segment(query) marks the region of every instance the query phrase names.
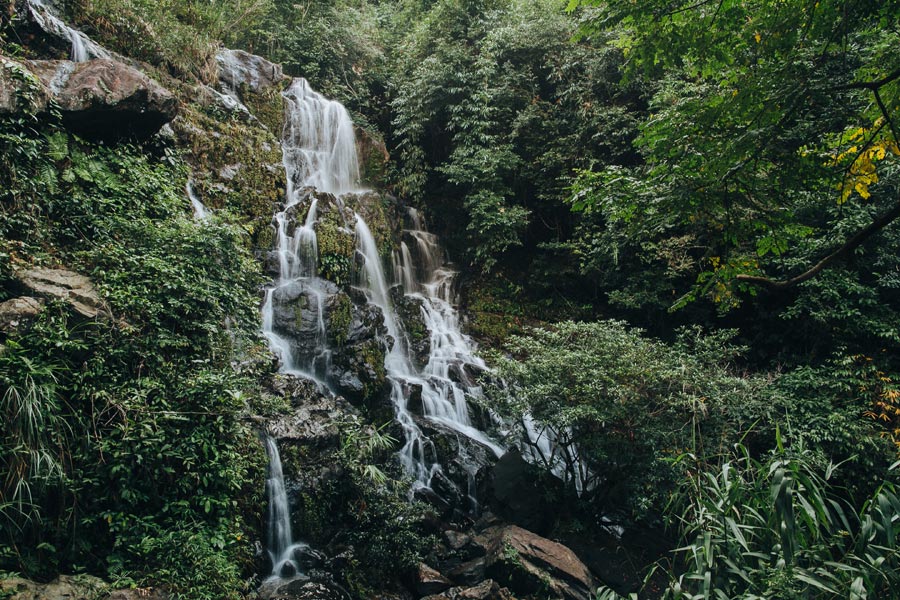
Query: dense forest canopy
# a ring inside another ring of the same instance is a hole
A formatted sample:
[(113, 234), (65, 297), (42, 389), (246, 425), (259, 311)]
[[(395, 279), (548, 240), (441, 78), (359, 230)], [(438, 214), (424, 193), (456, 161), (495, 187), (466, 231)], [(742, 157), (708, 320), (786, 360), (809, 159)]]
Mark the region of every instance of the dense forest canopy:
[[(509, 455), (470, 473), (448, 458), (443, 470), (471, 486), (461, 493), (449, 482), (417, 496), (397, 456), (404, 438), (388, 400), (391, 343), (404, 343), (427, 354), (430, 325), (398, 283), (391, 292), (404, 342), (359, 333), (385, 326), (364, 293), (356, 231), (333, 199), (319, 199), (317, 271), (333, 290), (326, 338), (362, 376), (357, 395), (327, 413), (326, 442), (282, 442), (296, 534), (322, 550), (315, 563), (350, 598), (420, 598), (422, 565), (438, 566), (460, 590), (484, 581), (451, 574), (486, 552), (462, 544), (501, 522), (521, 526), (569, 547), (588, 566), (591, 598), (896, 598), (900, 592), (900, 501), (897, 497), (900, 407), (900, 2), (862, 0), (291, 0), (8, 0), (0, 3), (0, 392), (0, 576), (48, 581), (60, 574), (90, 574), (115, 587), (150, 586), (178, 598), (254, 598), (269, 560), (252, 543), (265, 544), (266, 459), (257, 434), (288, 418), (313, 420), (309, 392), (285, 376), (260, 331), (260, 305), (273, 273), (273, 217), (284, 201), (282, 72), (343, 103), (353, 119), (370, 206), (355, 208), (369, 220), (385, 266), (419, 240), (421, 213), (459, 274), (452, 322), (477, 341), (486, 369), (450, 375), (478, 386), (462, 403), (491, 438), (529, 460), (516, 465), (514, 493), (531, 501), (528, 518), (498, 500)], [(94, 135), (40, 69), (68, 57), (72, 46), (32, 16), (47, 6), (178, 104), (151, 135)], [(223, 48), (246, 50), (278, 65), (266, 87), (222, 85)], [(530, 577), (508, 539), (492, 575), (515, 598), (564, 597), (551, 583), (515, 588)], [(434, 454), (463, 455), (464, 443), (435, 430)], [(186, 196), (206, 202), (214, 215), (198, 225)], [(82, 286), (68, 295), (45, 291), (50, 276)], [(553, 459), (539, 453), (534, 428), (553, 435)], [(462, 509), (467, 492), (493, 521)], [(296, 306), (298, 324), (312, 308)]]

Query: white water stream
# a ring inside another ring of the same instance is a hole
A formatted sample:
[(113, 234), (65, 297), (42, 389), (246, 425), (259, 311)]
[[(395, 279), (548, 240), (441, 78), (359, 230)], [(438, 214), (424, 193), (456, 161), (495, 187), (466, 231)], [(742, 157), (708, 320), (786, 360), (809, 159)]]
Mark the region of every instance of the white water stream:
[(193, 187), (193, 182), (189, 179), (186, 185), (186, 192), (191, 203), (195, 219), (199, 221), (207, 221), (210, 215), (209, 210), (197, 196)]
[(296, 575), (300, 570), (295, 557), (297, 551), (309, 547), (303, 543), (294, 543), (292, 535), (290, 517), (290, 509), (287, 497), (280, 455), (275, 440), (267, 435), (264, 440), (269, 461), (266, 485), (267, 496), (269, 500), (268, 509), (268, 529), (267, 534), (268, 552), (273, 565), (272, 577), (278, 578)]
[[(282, 136), (283, 162), (287, 177), (287, 185), (284, 208), (274, 216), (276, 234), (275, 249), (278, 258), (279, 276), (272, 286), (266, 289), (262, 310), (263, 332), (273, 351), (281, 360), (281, 371), (314, 380), (322, 388), (327, 387), (326, 377), (331, 358), (324, 318), (324, 283), (317, 276), (317, 239), (315, 229), (317, 201), (312, 199), (302, 225), (296, 225), (295, 208), (304, 197), (302, 188), (313, 187), (322, 192), (337, 194), (353, 191), (358, 187), (359, 170), (352, 122), (345, 108), (339, 103), (325, 98), (312, 90), (305, 79), (297, 78), (283, 94), (286, 106), (286, 120)], [(303, 358), (296, 356), (290, 341), (275, 331), (275, 303), (282, 296), (299, 291), (305, 295), (312, 306), (315, 322), (314, 348), (305, 349)]]
[(421, 301), (423, 319), (430, 335), (430, 350), (427, 364), (420, 369), (416, 368), (404, 334), (391, 304), (389, 289), (373, 237), (363, 218), (356, 216), (357, 249), (363, 260), (362, 280), (368, 300), (382, 311), (388, 333), (393, 340), (385, 361), (386, 372), (391, 384), (391, 398), (398, 421), (404, 429), (405, 444), (400, 453), (401, 460), (408, 473), (415, 478), (415, 487), (430, 487), (433, 475), (441, 468), (433, 446), (415, 422), (409, 406), (411, 390), (421, 389), (422, 413), (426, 418), (451, 429), (487, 447), (499, 458), (505, 450), (472, 425), (469, 414), (468, 399), (480, 395), (481, 391), (470, 379), (470, 371), (486, 370), (484, 362), (476, 356), (474, 344), (459, 329), (458, 314), (451, 302), (453, 282), (456, 273), (445, 266), (437, 238), (423, 230), (417, 214), (412, 211), (413, 229), (407, 230), (419, 243), (419, 264), (414, 261), (404, 242), (399, 256), (394, 257), (395, 276), (403, 284), (405, 293)]
[(27, 5), (35, 21), (46, 32), (68, 40), (71, 45), (71, 60), (78, 62), (84, 62), (93, 58), (112, 58), (113, 54), (92, 40), (84, 33), (69, 26), (59, 17), (51, 3), (46, 0), (27, 0)]

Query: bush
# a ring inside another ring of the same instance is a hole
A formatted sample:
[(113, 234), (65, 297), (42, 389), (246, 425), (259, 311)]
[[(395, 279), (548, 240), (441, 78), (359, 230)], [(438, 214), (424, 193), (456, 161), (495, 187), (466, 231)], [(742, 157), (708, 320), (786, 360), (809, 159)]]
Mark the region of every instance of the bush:
[(641, 519), (659, 516), (679, 475), (671, 461), (688, 449), (702, 457), (715, 455), (727, 448), (770, 411), (771, 392), (763, 379), (756, 377), (738, 377), (729, 372), (728, 364), (740, 349), (728, 345), (733, 332), (726, 331), (702, 337), (697, 330), (684, 330), (678, 344), (670, 346), (642, 336), (640, 331), (613, 320), (594, 323), (562, 322), (552, 329), (532, 329), (528, 335), (510, 337), (505, 346), (511, 357), (494, 356), (499, 376), (508, 385), (489, 389), (488, 395), (502, 412), (519, 420), (529, 414), (537, 421), (551, 426), (557, 432), (570, 431), (580, 455), (600, 483), (593, 492), (594, 500), (632, 508), (632, 517)]

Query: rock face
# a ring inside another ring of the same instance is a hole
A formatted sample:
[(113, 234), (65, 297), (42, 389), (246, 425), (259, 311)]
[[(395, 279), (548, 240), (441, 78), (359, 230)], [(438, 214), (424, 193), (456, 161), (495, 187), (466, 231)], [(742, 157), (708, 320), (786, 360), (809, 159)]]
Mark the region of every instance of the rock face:
[(478, 538), (486, 549), (485, 563), (486, 575), (505, 585), (518, 594), (527, 595), (534, 594), (569, 600), (589, 600), (595, 587), (594, 580), (589, 570), (569, 548), (516, 526), (497, 526), (485, 530)]
[(0, 115), (12, 114), (20, 111), (29, 110), (33, 112), (41, 112), (46, 109), (50, 96), (49, 90), (21, 63), (0, 55)]
[(64, 126), (88, 138), (108, 140), (127, 139), (146, 139), (158, 132), (163, 125), (171, 121), (178, 114), (178, 102), (173, 94), (136, 69), (121, 62), (109, 59), (99, 59), (81, 63), (69, 61), (24, 61), (27, 68), (38, 77), (62, 111)]
[(43, 301), (30, 297), (19, 297), (0, 303), (0, 332), (11, 333), (24, 329), (39, 314), (43, 307)]
[[(363, 401), (380, 391), (386, 384), (384, 365), (385, 348), (382, 342), (387, 336), (383, 315), (376, 307), (366, 304), (347, 303), (346, 307), (349, 311), (350, 320), (342, 340), (336, 340), (329, 379), (333, 382), (338, 391), (354, 401)], [(330, 322), (335, 325), (340, 325), (333, 317)]]
[(48, 583), (42, 584), (20, 578), (10, 578), (0, 581), (0, 597), (12, 600), (168, 600), (169, 596), (159, 590), (144, 588), (108, 591), (109, 586), (101, 579), (87, 575), (71, 576), (63, 575)]
[(77, 312), (85, 317), (92, 318), (96, 317), (103, 312), (107, 312), (93, 284), (89, 278), (74, 272), (63, 269), (35, 268), (17, 272), (16, 276), (23, 285), (37, 295), (63, 300), (67, 303)]
[(271, 88), (281, 88), (284, 78), (282, 66), (271, 62), (259, 56), (240, 50), (223, 49), (217, 53), (216, 58), (219, 69), (219, 81), (225, 90), (241, 96), (243, 90), (248, 90), (254, 93), (261, 93)]
[[(290, 414), (281, 416), (268, 422), (269, 433), (279, 439), (320, 449), (338, 448), (340, 441), (340, 434), (336, 423), (357, 412), (355, 408), (340, 396), (328, 396), (316, 393), (296, 402), (292, 401), (295, 408)], [(278, 380), (292, 380), (299, 385), (310, 385), (310, 381), (283, 375), (277, 375)], [(273, 387), (279, 387), (277, 382)]]

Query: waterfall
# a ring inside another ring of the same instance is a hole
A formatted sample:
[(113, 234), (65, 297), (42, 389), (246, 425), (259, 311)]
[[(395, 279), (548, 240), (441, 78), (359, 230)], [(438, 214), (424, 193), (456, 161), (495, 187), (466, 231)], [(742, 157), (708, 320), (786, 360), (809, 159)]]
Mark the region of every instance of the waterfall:
[(290, 509), (286, 492), (280, 456), (275, 440), (269, 436), (265, 436), (265, 443), (269, 462), (266, 485), (268, 505), (267, 549), (273, 565), (272, 577), (278, 578), (289, 577), (297, 574), (300, 569), (295, 557), (295, 553), (308, 547), (304, 543), (294, 544), (292, 536), (290, 518)]
[[(394, 259), (395, 274), (403, 284), (405, 293), (421, 300), (423, 318), (430, 335), (431, 349), (427, 364), (420, 370), (416, 369), (390, 300), (389, 290), (375, 241), (365, 221), (357, 214), (356, 219), (357, 250), (362, 260), (362, 284), (370, 302), (381, 310), (392, 343), (385, 360), (386, 373), (391, 384), (391, 398), (397, 419), (405, 433), (405, 444), (400, 453), (401, 460), (408, 473), (415, 478), (416, 487), (430, 487), (431, 479), (440, 468), (432, 445), (415, 422), (408, 405), (411, 388), (421, 388), (423, 414), (426, 418), (450, 428), (487, 447), (499, 457), (505, 451), (470, 423), (467, 397), (480, 395), (481, 389), (470, 381), (468, 369), (483, 370), (487, 367), (475, 354), (474, 343), (459, 330), (458, 315), (451, 302), (452, 283), (456, 273), (445, 267), (436, 237), (421, 229), (406, 230), (419, 242), (423, 259), (417, 270), (408, 248)], [(414, 227), (422, 226), (414, 219)], [(421, 281), (417, 276), (419, 270), (422, 275)]]
[(45, 0), (27, 0), (27, 4), (34, 19), (44, 31), (68, 40), (71, 44), (71, 60), (78, 62), (84, 62), (92, 58), (112, 58), (113, 54), (92, 40), (85, 34), (69, 26), (57, 16), (53, 7)]
[(305, 79), (297, 78), (283, 94), (289, 105), (288, 115), (283, 137), (285, 163), (291, 163), (297, 167), (288, 173), (288, 195), (292, 195), (294, 189), (310, 186), (320, 191), (337, 195), (358, 190), (359, 166), (353, 124), (345, 108), (339, 102), (327, 99), (313, 90)]
[[(352, 122), (344, 106), (313, 91), (306, 80), (298, 77), (284, 93), (286, 109), (282, 143), (287, 186), (284, 208), (274, 215), (275, 249), (279, 272), (278, 279), (266, 289), (262, 309), (262, 329), (274, 353), (280, 358), (282, 372), (311, 378), (325, 388), (330, 357), (325, 326), (325, 283), (317, 277), (317, 240), (315, 230), (318, 201), (302, 191), (308, 187), (336, 195), (358, 191), (359, 165)], [(418, 370), (407, 345), (403, 328), (392, 305), (389, 285), (372, 232), (360, 214), (355, 216), (357, 247), (361, 267), (357, 276), (369, 302), (381, 311), (390, 341), (386, 340), (385, 371), (391, 387), (391, 400), (406, 440), (399, 456), (404, 467), (416, 482), (416, 487), (429, 487), (434, 474), (441, 470), (433, 446), (417, 424), (407, 404), (412, 391), (421, 389), (424, 417), (477, 441), (499, 456), (504, 451), (470, 423), (467, 399), (480, 395), (480, 390), (471, 380), (471, 371), (485, 370), (485, 364), (475, 356), (474, 344), (459, 329), (458, 316), (451, 299), (456, 272), (444, 265), (443, 254), (436, 237), (426, 231), (417, 212), (410, 212), (412, 227), (406, 231), (415, 247), (404, 244), (395, 260), (395, 275), (402, 277), (403, 291), (421, 301), (423, 320), (429, 330), (431, 352), (426, 365)], [(311, 349), (304, 348), (304, 357), (297, 356), (291, 341), (276, 332), (276, 311), (280, 301), (295, 299), (303, 293), (313, 314)], [(312, 198), (302, 225), (297, 224), (296, 212), (304, 198)]]
[[(279, 268), (278, 280), (266, 289), (262, 309), (262, 328), (271, 348), (281, 361), (281, 371), (313, 379), (323, 389), (327, 387), (326, 378), (331, 359), (331, 351), (328, 347), (325, 323), (325, 284), (317, 275), (318, 247), (315, 226), (317, 215), (317, 200), (313, 197), (302, 225), (291, 227), (297, 207), (304, 197), (302, 188), (313, 187), (322, 192), (338, 194), (357, 190), (359, 170), (352, 122), (346, 110), (340, 103), (328, 100), (311, 89), (306, 79), (297, 78), (283, 94), (285, 101), (285, 124), (282, 136), (283, 164), (288, 178), (284, 208), (274, 215), (276, 237), (275, 246)], [(296, 297), (298, 291), (306, 296), (313, 308), (315, 329), (314, 346), (304, 357), (296, 357), (290, 341), (275, 331), (275, 305), (281, 298)]]
[(196, 195), (193, 187), (193, 183), (191, 179), (189, 179), (186, 185), (186, 191), (194, 212), (194, 218), (200, 221), (207, 221), (209, 217), (209, 211), (199, 198)]

